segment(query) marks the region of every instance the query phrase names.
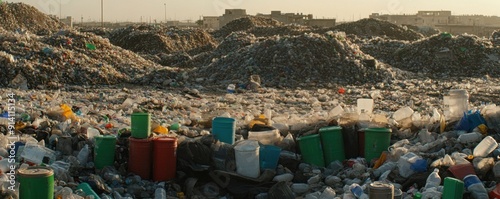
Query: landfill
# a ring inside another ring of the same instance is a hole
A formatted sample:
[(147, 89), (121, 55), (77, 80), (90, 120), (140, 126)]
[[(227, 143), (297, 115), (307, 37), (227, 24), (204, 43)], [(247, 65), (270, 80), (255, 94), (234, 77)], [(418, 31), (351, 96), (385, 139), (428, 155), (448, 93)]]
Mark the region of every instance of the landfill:
[(66, 25), (56, 19), (50, 17), (40, 12), (33, 6), (22, 3), (0, 3), (0, 15), (2, 16), (0, 19), (0, 27), (6, 30), (13, 31), (17, 31), (21, 32), (28, 31), (34, 34), (43, 35), (51, 34), (60, 30), (68, 27)]
[[(157, 26), (133, 26), (123, 29), (62, 29), (40, 36), (31, 31), (16, 32), (19, 27), (32, 26), (22, 22), (12, 29), (0, 28), (0, 181), (0, 198), (109, 198), (122, 199), (145, 198), (216, 198), (221, 199), (256, 198), (260, 199), (287, 198), (321, 199), (326, 198), (406, 198), (484, 199), (500, 197), (500, 135), (500, 89), (497, 37), (481, 38), (471, 35), (434, 34), (429, 37), (417, 36), (396, 25), (386, 25), (394, 29), (368, 35), (327, 29), (319, 30), (296, 25), (284, 26), (270, 19), (243, 18), (229, 23), (226, 27), (210, 36), (204, 30), (168, 28)], [(127, 46), (125, 39), (137, 35), (149, 35), (152, 40), (165, 37), (169, 30), (178, 35), (169, 39), (169, 46), (150, 46), (132, 42), (129, 51), (109, 41), (113, 34), (123, 33), (117, 41)], [(2, 3), (1, 7), (22, 5), (14, 13), (29, 13), (33, 16), (44, 15), (24, 4)], [(391, 31), (404, 36), (391, 36)]]
[(333, 29), (344, 32), (348, 34), (352, 34), (365, 37), (380, 36), (384, 36), (391, 39), (404, 40), (413, 41), (421, 39), (425, 36), (411, 29), (409, 29), (405, 26), (399, 26), (383, 20), (375, 19), (369, 18), (371, 19), (363, 19), (353, 22), (344, 23), (334, 27)]

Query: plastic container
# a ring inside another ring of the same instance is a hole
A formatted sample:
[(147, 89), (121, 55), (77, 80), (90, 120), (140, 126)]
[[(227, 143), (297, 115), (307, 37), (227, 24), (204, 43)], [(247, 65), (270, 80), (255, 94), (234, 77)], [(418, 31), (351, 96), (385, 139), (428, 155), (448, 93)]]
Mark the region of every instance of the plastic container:
[(281, 150), (279, 147), (271, 145), (265, 145), (260, 147), (259, 156), (260, 165), (261, 169), (268, 169), (275, 170), (278, 164), (279, 159)]
[(485, 157), (498, 147), (498, 144), (494, 138), (490, 136), (487, 136), (474, 148), (473, 153), (474, 157)]
[(441, 181), (441, 177), (439, 175), (439, 170), (440, 169), (436, 168), (434, 170), (427, 178), (425, 186), (425, 189), (429, 189), (434, 187), (436, 188), (440, 185)]
[(373, 99), (369, 99), (362, 98), (358, 99), (357, 100), (357, 110), (358, 114), (361, 114), (363, 109), (364, 110), (365, 110), (367, 114), (371, 114), (373, 111), (374, 102)]
[(253, 178), (259, 178), (260, 174), (259, 149), (260, 147), (257, 141), (249, 140), (245, 140), (240, 142), (234, 147), (235, 151), (236, 169), (237, 173), (241, 175)]
[(369, 198), (384, 199), (393, 199), (394, 197), (394, 185), (387, 183), (376, 181), (377, 182), (370, 183), (368, 188), (369, 192)]
[(500, 199), (500, 183), (497, 183), (496, 187), (492, 190), (489, 193), (489, 197), (492, 199)]
[(453, 89), (449, 91), (447, 95), (443, 96), (444, 109), (443, 110), (446, 119), (449, 120), (458, 120), (463, 116), (464, 112), (468, 112), (468, 105), (469, 95), (467, 91), (462, 89)]
[(236, 125), (235, 119), (231, 118), (223, 117), (217, 117), (212, 120), (212, 133), (216, 139), (222, 142), (230, 144), (234, 144), (235, 139), (235, 135)]
[(113, 166), (114, 164), (116, 141), (116, 137), (112, 135), (107, 135), (103, 136), (98, 136), (94, 137), (95, 141), (94, 156), (94, 160), (95, 168), (97, 169), (101, 169), (105, 167), (106, 166)]
[(477, 199), (488, 198), (488, 193), (480, 179), (475, 175), (469, 175), (464, 178), (464, 184), (468, 191), (471, 192), (472, 197)]
[(323, 151), (322, 149), (320, 135), (318, 134), (312, 134), (314, 135), (310, 135), (297, 138), (302, 157), (302, 160), (306, 163), (312, 164), (320, 167), (324, 167), (325, 166), (324, 161)]
[(462, 199), (464, 192), (464, 184), (461, 180), (449, 177), (446, 177), (444, 180), (444, 188), (443, 192), (442, 199)]
[(100, 199), (99, 195), (92, 189), (88, 183), (82, 182), (84, 183), (80, 183), (77, 187), (77, 189), (81, 189), (86, 195), (87, 196), (93, 196), (94, 198), (95, 199)]
[(131, 116), (131, 135), (132, 137), (141, 139), (149, 137), (151, 133), (151, 115), (148, 113), (133, 113)]
[(129, 157), (128, 168), (129, 172), (139, 175), (143, 179), (149, 180), (151, 178), (152, 158), (152, 143), (151, 139), (138, 139), (130, 137), (129, 140)]
[(457, 179), (462, 180), (467, 176), (473, 174), (471, 175), (476, 175), (474, 166), (470, 163), (466, 164), (460, 164), (454, 165), (448, 168), (448, 169)]
[(169, 137), (160, 137), (153, 140), (153, 177), (152, 177), (154, 181), (166, 181), (175, 178), (176, 170), (176, 160), (177, 138)]
[(281, 137), (278, 129), (273, 129), (275, 130), (263, 131), (249, 131), (248, 134), (248, 140), (255, 140), (265, 145), (272, 145), (276, 143), (277, 142), (279, 142)]
[(54, 199), (54, 173), (51, 168), (43, 167), (29, 167), (23, 170), (18, 170), (18, 179), (20, 184), (19, 191), (19, 197), (22, 199)]
[(390, 145), (391, 129), (385, 128), (369, 128), (365, 129), (365, 158), (367, 161), (371, 161), (372, 159), (380, 157), (380, 156), (383, 151), (387, 151), (387, 150)]
[(229, 84), (227, 88), (227, 92), (230, 93), (235, 93), (235, 88), (237, 87), (233, 84)]
[(477, 142), (481, 140), (483, 136), (483, 135), (477, 132), (473, 132), (469, 133), (466, 133), (459, 136), (458, 139), (459, 142), (464, 144), (466, 143)]
[(332, 162), (336, 160), (343, 162), (345, 158), (343, 139), (342, 132), (342, 128), (339, 126), (332, 126), (330, 127), (324, 127), (319, 129), (319, 133), (321, 138), (321, 142), (323, 147), (323, 151), (325, 163), (325, 165), (329, 165)]

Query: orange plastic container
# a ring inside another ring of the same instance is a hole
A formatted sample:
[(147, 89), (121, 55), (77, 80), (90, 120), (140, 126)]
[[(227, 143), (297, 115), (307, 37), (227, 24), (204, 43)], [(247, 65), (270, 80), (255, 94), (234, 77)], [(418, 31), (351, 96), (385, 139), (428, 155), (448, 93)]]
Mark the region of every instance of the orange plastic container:
[(153, 181), (167, 181), (175, 178), (176, 170), (176, 156), (177, 142), (177, 138), (167, 137), (160, 137), (153, 140), (153, 155), (154, 159), (153, 164)]
[(129, 140), (129, 161), (128, 166), (129, 172), (139, 175), (143, 179), (149, 180), (151, 178), (152, 158), (152, 143), (151, 139), (138, 139), (130, 137)]

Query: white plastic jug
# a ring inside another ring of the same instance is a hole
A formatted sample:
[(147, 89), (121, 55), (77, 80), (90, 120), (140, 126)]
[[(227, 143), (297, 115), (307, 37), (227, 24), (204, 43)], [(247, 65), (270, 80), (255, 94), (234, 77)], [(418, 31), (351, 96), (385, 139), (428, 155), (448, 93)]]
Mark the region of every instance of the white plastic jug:
[(250, 140), (244, 140), (239, 143), (234, 147), (235, 151), (236, 168), (237, 173), (241, 175), (254, 178), (259, 178), (260, 173), (259, 151), (260, 147), (258, 141)]
[(498, 144), (494, 138), (490, 136), (487, 136), (475, 147), (473, 152), (473, 156), (478, 157), (485, 157), (498, 147)]

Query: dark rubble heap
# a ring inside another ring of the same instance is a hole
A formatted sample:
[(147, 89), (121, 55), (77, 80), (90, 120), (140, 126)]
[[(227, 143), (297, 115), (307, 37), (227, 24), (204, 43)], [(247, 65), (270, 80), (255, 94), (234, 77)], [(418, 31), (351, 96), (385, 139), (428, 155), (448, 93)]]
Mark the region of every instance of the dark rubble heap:
[(224, 26), (219, 30), (214, 32), (214, 36), (218, 38), (224, 38), (233, 32), (240, 31), (247, 31), (257, 27), (276, 27), (281, 26), (284, 24), (276, 20), (267, 18), (259, 17), (242, 17), (244, 18), (237, 19), (230, 22)]
[(480, 38), (476, 36), (467, 34), (455, 36), (447, 33), (444, 33), (403, 46), (394, 52), (392, 59), (387, 59), (392, 66), (404, 70), (421, 73), (431, 77), (444, 78), (453, 76), (464, 77), (480, 77), (485, 75), (498, 76), (499, 72), (499, 64), (498, 59), (500, 56), (498, 48), (494, 48), (490, 40)]
[(0, 52), (1, 56), (0, 61), (0, 70), (2, 74), (7, 74), (0, 79), (0, 85), (5, 86), (11, 85), (11, 79), (19, 74), (26, 78), (28, 88), (38, 88), (48, 86), (54, 86), (58, 87), (62, 84), (81, 85), (90, 85), (113, 84), (128, 82), (133, 82), (135, 78), (141, 77), (150, 70), (154, 70), (158, 65), (152, 62), (146, 60), (132, 52), (112, 45), (108, 40), (88, 33), (82, 33), (72, 30), (61, 31), (51, 36), (38, 36), (27, 33), (23, 34), (0, 30)]
[(43, 35), (52, 32), (56, 32), (60, 29), (65, 28), (67, 26), (60, 22), (56, 19), (50, 17), (39, 11), (34, 7), (26, 4), (20, 3), (0, 3), (0, 27), (6, 30), (11, 31), (28, 31), (35, 34), (41, 34)]
[(230, 53), (206, 66), (194, 71), (193, 75), (197, 78), (204, 78), (211, 82), (216, 82), (220, 83), (245, 80), (251, 75), (259, 74), (267, 86), (282, 86), (293, 87), (305, 83), (312, 82), (321, 83), (338, 82), (355, 84), (358, 83), (366, 83), (372, 81), (383, 81), (389, 78), (394, 78), (394, 74), (390, 74), (389, 69), (384, 67), (378, 70), (373, 67), (369, 67), (364, 64), (364, 60), (372, 58), (361, 51), (358, 46), (350, 42), (343, 34), (331, 32), (322, 35), (314, 33), (305, 34), (298, 36), (278, 36), (270, 37)]
[(406, 27), (397, 25), (389, 22), (376, 19), (368, 19), (362, 19), (355, 22), (340, 24), (333, 28), (338, 31), (346, 32), (346, 34), (353, 34), (362, 37), (384, 36), (390, 39), (402, 40), (413, 41), (421, 39), (425, 36), (412, 30)]
[(167, 54), (179, 52), (186, 52), (193, 55), (212, 49), (218, 44), (215, 40), (207, 31), (200, 29), (181, 29), (173, 27), (168, 27), (145, 25), (137, 25), (115, 30), (110, 35), (110, 40), (113, 44), (137, 53), (146, 54), (154, 54), (152, 55), (163, 53)]

